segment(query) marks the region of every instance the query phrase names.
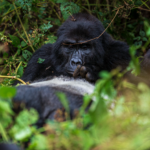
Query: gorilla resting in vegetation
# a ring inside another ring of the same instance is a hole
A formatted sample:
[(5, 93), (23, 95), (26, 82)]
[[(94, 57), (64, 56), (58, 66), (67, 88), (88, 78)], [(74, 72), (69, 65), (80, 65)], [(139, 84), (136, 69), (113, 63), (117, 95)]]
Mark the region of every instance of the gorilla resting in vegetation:
[[(63, 108), (63, 107), (57, 96), (55, 95), (56, 91), (60, 91), (66, 93), (70, 108), (70, 114), (73, 118), (74, 114), (74, 110), (78, 109), (82, 104), (83, 94), (93, 92), (94, 87), (91, 83), (96, 81), (99, 77), (99, 72), (103, 70), (110, 71), (118, 66), (121, 66), (123, 70), (128, 64), (130, 60), (129, 49), (128, 45), (124, 42), (119, 41), (115, 40), (106, 32), (101, 36), (97, 39), (91, 40), (92, 39), (99, 36), (104, 30), (104, 28), (100, 21), (95, 17), (91, 15), (87, 14), (83, 14), (79, 13), (74, 15), (67, 20), (62, 24), (58, 30), (57, 35), (57, 41), (53, 44), (46, 44), (44, 45), (34, 53), (28, 64), (26, 69), (23, 75), (22, 80), (27, 81), (34, 82), (42, 80), (42, 79), (46, 80), (50, 77), (52, 79), (44, 82), (34, 83), (30, 85), (21, 86), (17, 87), (18, 91), (14, 99), (15, 102), (24, 102), (27, 107), (33, 107), (38, 110), (41, 120), (50, 119), (54, 119), (56, 115), (57, 110)], [(45, 59), (43, 63), (38, 63), (39, 58)], [(73, 80), (73, 76), (78, 76), (83, 79), (74, 79)], [(53, 77), (62, 75), (64, 77), (54, 78)], [(57, 82), (52, 82), (56, 80), (57, 78)], [(75, 71), (77, 67), (79, 68)]]
[[(71, 17), (62, 24), (58, 30), (57, 35), (57, 41), (53, 44), (45, 44), (39, 49), (35, 52), (30, 60), (22, 78), (22, 80), (26, 81), (33, 81), (38, 78), (44, 78), (48, 76), (57, 76), (62, 75), (69, 76), (73, 76), (74, 70), (76, 69), (77, 65), (81, 65), (80, 74), (83, 78), (85, 78), (89, 81), (96, 81), (98, 78), (98, 73), (103, 70), (109, 71), (118, 66), (122, 66), (122, 68), (126, 67), (130, 60), (129, 49), (128, 45), (124, 42), (114, 40), (109, 34), (105, 32), (100, 38), (81, 44), (83, 42), (94, 38), (99, 36), (104, 30), (103, 26), (99, 20), (93, 16), (88, 14), (77, 14), (73, 15), (75, 22)], [(37, 63), (39, 58), (45, 59), (43, 63)]]

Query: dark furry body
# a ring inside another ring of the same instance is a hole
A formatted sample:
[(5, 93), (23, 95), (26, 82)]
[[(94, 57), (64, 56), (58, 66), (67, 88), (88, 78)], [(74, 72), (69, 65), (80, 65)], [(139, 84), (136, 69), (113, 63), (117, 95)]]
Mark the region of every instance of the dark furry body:
[[(93, 16), (88, 14), (77, 14), (72, 16), (77, 20), (72, 22), (71, 18), (70, 18), (62, 24), (62, 26), (58, 29), (57, 36), (58, 38), (55, 44), (46, 44), (44, 45), (34, 53), (23, 75), (22, 79), (27, 82), (28, 81), (33, 81), (38, 78), (44, 78), (48, 76), (58, 76), (60, 75), (71, 76), (70, 74), (66, 72), (65, 68), (65, 64), (66, 64), (69, 58), (68, 57), (64, 52), (64, 48), (63, 43), (65, 43), (66, 39), (74, 39), (76, 42), (89, 40), (98, 36), (104, 31), (104, 27), (103, 26), (99, 20)], [(98, 78), (98, 73), (103, 70), (105, 70), (110, 71), (118, 66), (122, 66), (122, 68), (125, 68), (128, 64), (130, 60), (129, 49), (128, 45), (125, 42), (119, 41), (114, 40), (109, 34), (105, 32), (99, 39), (94, 40), (89, 43), (91, 43), (93, 48), (90, 53), (89, 55), (84, 57), (84, 65), (87, 69), (87, 73), (88, 72), (92, 75), (93, 81), (96, 81), (99, 77)], [(37, 63), (38, 59), (39, 58), (45, 59), (45, 60), (42, 64)]]
[[(129, 49), (128, 45), (124, 42), (115, 40), (106, 32), (99, 38), (88, 42), (89, 46), (85, 49), (81, 48), (82, 44), (78, 44), (77, 43), (88, 40), (92, 39), (99, 36), (104, 30), (103, 26), (99, 20), (93, 16), (88, 14), (76, 14), (72, 16), (76, 19), (76, 21), (72, 21), (71, 17), (66, 21), (62, 24), (58, 30), (57, 35), (58, 38), (55, 44), (46, 44), (44, 45), (34, 53), (28, 64), (26, 69), (23, 75), (22, 80), (26, 81), (34, 81), (37, 79), (45, 78), (49, 76), (53, 77), (63, 75), (69, 77), (73, 75), (66, 71), (66, 66), (70, 65), (70, 61), (76, 51), (80, 53), (76, 56), (80, 57), (82, 63), (81, 65), (85, 67), (86, 73), (90, 73), (85, 77), (90, 81), (95, 82), (99, 77), (99, 72), (103, 70), (110, 71), (118, 66), (121, 66), (123, 70), (128, 64), (130, 60)], [(82, 99), (83, 95), (74, 93), (63, 89), (59, 87), (53, 87), (49, 86), (39, 87), (25, 86), (21, 86), (17, 87), (18, 92), (14, 100), (16, 102), (24, 102), (27, 107), (33, 107), (38, 110), (41, 119), (44, 118), (44, 120), (48, 118), (50, 119), (54, 119), (54, 115), (57, 109), (63, 107), (55, 94), (56, 91), (60, 91), (65, 93), (67, 95), (70, 108), (73, 113), (75, 109), (79, 109), (83, 102)], [(68, 41), (72, 41), (77, 44), (74, 48), (62, 44), (68, 43)], [(42, 64), (38, 63), (38, 58), (41, 58), (45, 60)]]

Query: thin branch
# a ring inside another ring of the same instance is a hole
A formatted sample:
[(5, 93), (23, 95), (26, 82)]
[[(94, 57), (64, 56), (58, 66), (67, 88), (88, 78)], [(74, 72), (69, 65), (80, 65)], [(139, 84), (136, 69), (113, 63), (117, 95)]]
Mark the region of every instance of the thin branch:
[(27, 85), (22, 79), (18, 78), (15, 76), (6, 76), (0, 75), (0, 78), (8, 78), (15, 79), (19, 81), (25, 85)]
[(20, 22), (24, 32), (29, 42), (31, 48), (33, 52), (35, 52), (34, 47), (33, 49), (32, 44), (27, 34), (22, 22), (18, 13), (17, 9), (15, 5), (15, 3), (13, 3), (14, 7), (15, 7), (16, 13)]
[(149, 11), (150, 13), (150, 10), (139, 7), (138, 8), (138, 9), (146, 11)]

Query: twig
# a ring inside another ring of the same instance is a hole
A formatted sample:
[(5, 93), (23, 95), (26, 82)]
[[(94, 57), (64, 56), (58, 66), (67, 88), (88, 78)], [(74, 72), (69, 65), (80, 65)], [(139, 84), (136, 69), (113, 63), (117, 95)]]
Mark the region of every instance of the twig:
[(22, 61), (21, 61), (15, 71), (17, 75), (18, 70), (22, 63)]
[(25, 85), (27, 84), (22, 80), (23, 79), (18, 78), (15, 76), (6, 76), (0, 75), (0, 78), (8, 78), (15, 79), (19, 81)]
[(32, 44), (26, 32), (22, 22), (18, 13), (17, 9), (15, 5), (15, 3), (13, 3), (14, 7), (15, 7), (16, 13), (20, 22), (24, 32), (29, 42), (31, 48), (33, 52), (35, 52), (34, 47), (33, 49)]
[(13, 27), (16, 31), (18, 35), (22, 38), (25, 43), (28, 44), (27, 42), (18, 31), (15, 27), (12, 21), (10, 20), (12, 19), (9, 19)]
[(150, 10), (139, 7), (138, 8), (138, 9), (148, 11), (150, 11)]

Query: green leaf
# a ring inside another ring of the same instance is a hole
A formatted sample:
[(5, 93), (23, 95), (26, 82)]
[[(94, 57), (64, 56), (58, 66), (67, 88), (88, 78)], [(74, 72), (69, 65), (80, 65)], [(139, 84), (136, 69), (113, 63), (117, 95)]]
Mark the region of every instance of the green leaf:
[(146, 32), (146, 34), (149, 38), (150, 34), (150, 23), (149, 25), (148, 21), (144, 21), (144, 28)]
[(135, 5), (139, 6), (142, 5), (142, 1), (140, 0), (136, 0), (135, 3)]
[(101, 16), (104, 16), (104, 13), (103, 12), (99, 12), (97, 13)]
[(145, 32), (144, 31), (140, 31), (140, 34), (139, 32), (140, 36), (144, 37), (145, 36)]
[(48, 31), (51, 27), (52, 27), (54, 26), (50, 24), (50, 20), (47, 24), (44, 24), (40, 26), (41, 31), (44, 33)]
[(26, 42), (22, 41), (21, 44), (22, 48), (23, 47), (27, 45)]
[(134, 33), (130, 32), (128, 34), (132, 37), (134, 38), (135, 37)]
[(12, 87), (8, 87), (4, 86), (5, 87), (0, 87), (0, 97), (3, 98), (13, 98), (11, 97), (15, 96), (16, 92), (16, 88)]
[(13, 44), (16, 48), (19, 44), (20, 46), (20, 41), (18, 37), (11, 35), (9, 35), (9, 36), (12, 41), (12, 46)]
[(148, 37), (149, 36), (150, 36), (150, 26), (146, 33)]
[(63, 3), (67, 2), (67, 0), (54, 0), (55, 3)]
[(138, 41), (142, 38), (140, 36), (136, 37), (133, 39)]
[(44, 62), (45, 60), (46, 59), (39, 58), (38, 59), (37, 63), (41, 63), (40, 64)]
[(69, 114), (70, 111), (69, 106), (66, 95), (64, 93), (58, 92), (56, 94), (64, 107)]
[(4, 52), (3, 54), (3, 58), (7, 58), (8, 57), (8, 53)]
[(147, 38), (145, 37), (142, 38), (143, 41), (147, 41)]
[(20, 66), (17, 72), (17, 76), (18, 75), (21, 77), (23, 74), (23, 66)]
[(38, 119), (38, 114), (36, 110), (32, 109), (31, 108), (28, 112), (28, 110), (24, 110), (20, 112), (16, 119), (17, 124), (21, 126), (25, 126), (26, 124), (26, 126), (29, 125), (36, 123)]
[(37, 150), (39, 149), (40, 150), (44, 150), (48, 149), (46, 150), (50, 149), (48, 147), (48, 143), (47, 138), (43, 135), (42, 134), (37, 134), (39, 135), (35, 135), (33, 138), (32, 136), (31, 142), (28, 148), (28, 150), (34, 150), (32, 149)]
[(30, 127), (29, 126), (25, 126), (21, 128), (19, 126), (15, 125), (16, 126), (12, 126), (14, 127), (12, 128), (10, 133), (13, 135), (14, 139), (19, 141), (23, 141), (30, 137), (32, 135), (32, 131)]
[(100, 77), (103, 78), (107, 78), (111, 77), (111, 74), (109, 72), (105, 71), (101, 71), (100, 73)]
[(66, 3), (62, 3), (60, 9), (62, 13), (64, 19), (66, 20), (70, 15), (70, 13), (73, 14), (78, 13), (80, 9), (80, 7), (76, 4), (72, 2), (68, 2)]
[(52, 35), (50, 36), (48, 36), (48, 40), (44, 42), (47, 44), (48, 43), (55, 43), (57, 39), (57, 37)]
[(127, 27), (131, 28), (135, 28), (134, 27), (132, 24), (128, 24)]
[(9, 104), (7, 101), (2, 101), (1, 99), (0, 104), (0, 113), (5, 113), (6, 115), (6, 113), (10, 114), (14, 114), (13, 113)]
[(26, 50), (25, 49), (22, 53), (22, 57), (23, 55), (24, 59), (29, 60), (31, 58), (32, 54), (30, 51)]

